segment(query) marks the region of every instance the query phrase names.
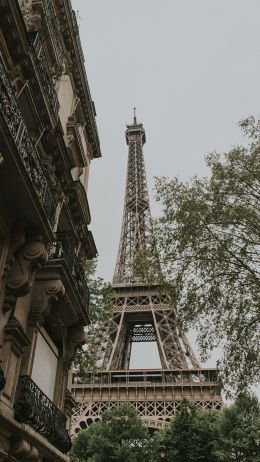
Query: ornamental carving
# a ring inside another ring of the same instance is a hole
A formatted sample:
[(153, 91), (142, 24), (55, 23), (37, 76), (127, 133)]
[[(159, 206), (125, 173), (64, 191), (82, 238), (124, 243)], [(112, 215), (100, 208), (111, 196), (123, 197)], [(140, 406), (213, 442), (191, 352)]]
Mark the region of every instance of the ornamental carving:
[(18, 0), (23, 16), (26, 26), (28, 31), (34, 31), (38, 29), (40, 25), (41, 21), (41, 19), (40, 15), (34, 12), (33, 13), (32, 4), (32, 0)]
[(14, 437), (11, 444), (11, 449), (10, 451), (12, 456), (14, 456), (18, 459), (24, 461), (36, 461), (39, 457), (39, 450), (28, 442), (23, 439), (18, 437)]
[(40, 322), (42, 325), (48, 316), (53, 305), (59, 299), (65, 295), (65, 289), (63, 283), (59, 278), (55, 280), (49, 280), (45, 282), (39, 282), (34, 285), (32, 293), (32, 301), (31, 305), (30, 318), (35, 324)]
[[(35, 237), (25, 242), (23, 246), (13, 255), (14, 261), (11, 259), (13, 263), (7, 276), (6, 287), (6, 292), (3, 307), (4, 311), (8, 311), (14, 307), (18, 296), (19, 297), (26, 295), (30, 291), (32, 284), (34, 273), (38, 267), (47, 262), (48, 255), (44, 244), (41, 237)], [(18, 238), (17, 244), (22, 242)]]
[(84, 330), (84, 326), (80, 324), (75, 324), (71, 326), (70, 326), (67, 331), (67, 338), (64, 357), (64, 368), (69, 369), (75, 357), (78, 348), (86, 343), (87, 339), (86, 340), (86, 335)]
[(10, 271), (15, 261), (15, 257), (14, 255), (19, 248), (26, 243), (26, 238), (23, 224), (19, 223), (13, 226), (14, 229), (11, 235), (11, 237), (8, 255), (6, 261), (3, 273), (3, 278), (5, 278)]
[(77, 403), (76, 402), (71, 392), (67, 388), (65, 391), (65, 408), (67, 415), (69, 415), (71, 417), (73, 413), (73, 409), (75, 408)]
[(53, 165), (52, 158), (50, 155), (46, 155), (46, 153), (42, 158), (42, 164), (45, 171), (48, 176), (50, 182), (53, 188), (53, 191), (57, 186), (57, 182), (55, 174), (55, 166)]

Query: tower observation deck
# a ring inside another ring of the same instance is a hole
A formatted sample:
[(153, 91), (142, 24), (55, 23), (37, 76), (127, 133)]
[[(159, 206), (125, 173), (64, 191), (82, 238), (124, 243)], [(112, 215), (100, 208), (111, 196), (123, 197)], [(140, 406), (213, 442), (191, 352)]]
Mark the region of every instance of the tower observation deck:
[[(114, 295), (112, 316), (100, 331), (100, 347), (103, 359), (97, 373), (88, 377), (87, 383), (74, 383), (73, 394), (77, 404), (72, 421), (72, 435), (99, 419), (104, 411), (125, 402), (131, 403), (137, 410), (144, 423), (149, 427), (154, 429), (163, 428), (174, 416), (183, 398), (191, 400), (201, 409), (217, 409), (222, 407), (222, 399), (216, 387), (216, 369), (203, 369), (185, 334), (177, 325), (175, 309), (168, 294), (159, 285), (155, 274), (154, 282), (142, 280), (133, 267), (133, 262), (137, 254), (149, 244), (152, 229), (150, 208), (143, 152), (143, 147), (146, 140), (145, 131), (142, 124), (137, 122), (135, 113), (132, 125), (127, 125), (126, 140), (128, 147), (128, 159), (123, 219), (119, 247), (113, 281)], [(130, 369), (130, 360), (133, 342), (156, 342), (161, 364), (161, 369)]]

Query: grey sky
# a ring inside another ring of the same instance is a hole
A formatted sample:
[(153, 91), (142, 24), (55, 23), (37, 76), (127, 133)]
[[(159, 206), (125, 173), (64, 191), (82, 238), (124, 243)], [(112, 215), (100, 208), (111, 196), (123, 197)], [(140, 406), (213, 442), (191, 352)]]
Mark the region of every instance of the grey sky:
[(259, 28), (260, 0), (72, 0), (73, 8), (78, 11), (78, 20), (90, 87), (97, 113), (97, 120), (103, 158), (93, 161), (90, 179), (89, 199), (92, 217), (92, 229), (99, 253), (99, 272), (107, 281), (112, 279), (121, 227), (127, 155), (127, 149), (124, 136), (125, 124), (131, 122), (133, 105), (137, 107), (137, 118), (145, 125), (147, 142), (144, 151), (153, 214), (158, 213), (158, 205), (154, 203), (152, 191), (153, 177), (157, 175), (178, 176), (187, 179), (195, 174), (204, 176), (207, 172), (204, 161), (204, 154), (216, 149), (221, 152), (242, 141), (237, 121), (251, 114), (259, 116), (260, 48)]

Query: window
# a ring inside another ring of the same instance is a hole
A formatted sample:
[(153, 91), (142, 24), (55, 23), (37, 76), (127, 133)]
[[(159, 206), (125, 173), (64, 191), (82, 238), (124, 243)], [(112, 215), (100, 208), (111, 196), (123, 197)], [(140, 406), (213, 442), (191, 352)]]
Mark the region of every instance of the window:
[(34, 360), (33, 365), (32, 374), (31, 378), (40, 389), (47, 395), (49, 399), (53, 401), (55, 385), (57, 368), (58, 362), (58, 351), (46, 331), (42, 328), (38, 333), (37, 338), (34, 356)]

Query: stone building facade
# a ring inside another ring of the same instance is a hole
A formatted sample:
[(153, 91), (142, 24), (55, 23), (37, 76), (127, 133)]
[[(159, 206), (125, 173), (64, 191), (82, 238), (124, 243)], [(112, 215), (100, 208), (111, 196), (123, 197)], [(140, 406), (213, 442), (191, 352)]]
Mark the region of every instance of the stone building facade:
[(84, 261), (96, 257), (96, 247), (89, 227), (90, 219), (87, 191), (90, 162), (101, 155), (95, 119), (95, 108), (91, 97), (85, 70), (76, 17), (69, 0), (0, 0), (1, 31), (0, 36), (0, 346), (0, 361), (0, 460), (17, 461), (66, 461), (70, 443), (68, 432), (74, 402), (69, 389), (71, 366), (77, 347), (85, 342), (84, 326), (89, 323), (89, 293), (84, 273)]

